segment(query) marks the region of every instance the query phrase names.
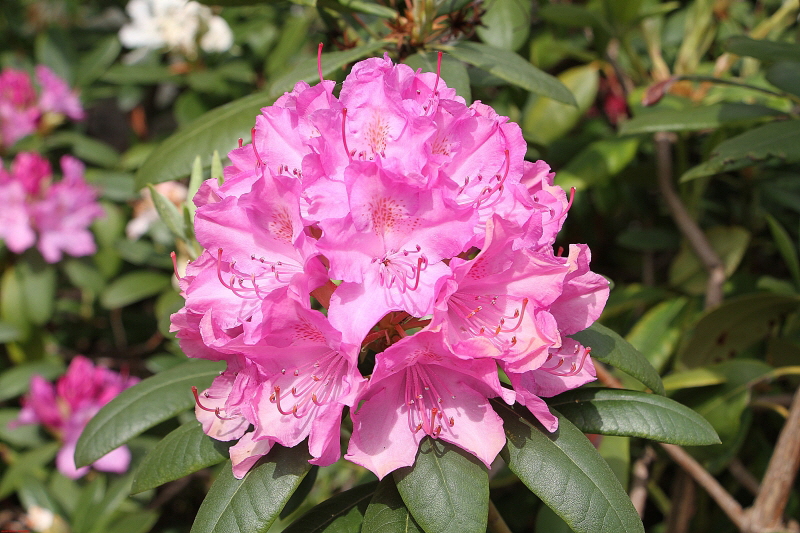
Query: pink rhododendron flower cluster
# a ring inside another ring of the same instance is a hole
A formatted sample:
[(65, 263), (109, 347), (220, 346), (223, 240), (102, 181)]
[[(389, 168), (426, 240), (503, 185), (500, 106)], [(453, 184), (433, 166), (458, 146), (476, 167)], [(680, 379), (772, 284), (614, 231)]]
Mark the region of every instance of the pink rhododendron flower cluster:
[(97, 192), (84, 181), (84, 165), (78, 159), (66, 155), (61, 158), (62, 179), (54, 184), (50, 163), (37, 153), (21, 152), (16, 156), (7, 172), (0, 159), (0, 197), (4, 198), (4, 204), (0, 214), (0, 238), (12, 252), (21, 253), (35, 244), (46, 261), (53, 263), (59, 261), (64, 253), (74, 256), (92, 255), (96, 249), (93, 235), (88, 229), (93, 220), (105, 214), (97, 201)]
[[(345, 457), (380, 476), (414, 463), (419, 441), (426, 436), (456, 444), (489, 466), (506, 442), (501, 419), (490, 406), (490, 397), (523, 404), (552, 432), (558, 424), (542, 399), (595, 379), (589, 350), (568, 337), (595, 322), (608, 298), (608, 281), (589, 270), (589, 248), (573, 244), (566, 255), (554, 254), (553, 244), (571, 203), (544, 162), (525, 162), (526, 145), (519, 127), (478, 101), (469, 106), (437, 74), (416, 72), (385, 57), (356, 63), (336, 98), (332, 80), (310, 86), (302, 81), (257, 117), (251, 144), (231, 151), (223, 185), (208, 180), (196, 195), (196, 235), (206, 251), (189, 265), (181, 283), (186, 306), (173, 317), (173, 328), (189, 356), (227, 361), (227, 369), (197, 399), (196, 413), (206, 433), (218, 440), (239, 440), (230, 450), (235, 476), (240, 477), (275, 444), (292, 447), (307, 439), (312, 464), (329, 465), (340, 457), (340, 424), (347, 408), (354, 427)], [(511, 384), (501, 385), (498, 366)]]
[(77, 94), (71, 91), (67, 83), (45, 66), (40, 65), (35, 68), (38, 92), (27, 71), (10, 68), (3, 69), (0, 73), (0, 148), (13, 145), (17, 140), (36, 131), (42, 126), (48, 127), (61, 121), (65, 116), (75, 120), (82, 120), (85, 114)]
[[(29, 392), (23, 399), (23, 407), (17, 419), (10, 424), (12, 427), (30, 424), (41, 424), (60, 439), (63, 444), (56, 457), (56, 464), (59, 471), (66, 476), (75, 479), (83, 476), (89, 471), (89, 467), (76, 468), (73, 457), (76, 443), (88, 421), (106, 404), (122, 391), (138, 382), (138, 378), (123, 375), (99, 366), (95, 367), (90, 360), (82, 356), (76, 356), (71, 362), (66, 373), (53, 384), (38, 376), (32, 378)], [(130, 453), (126, 446), (122, 446), (110, 452), (91, 465), (96, 469), (109, 472), (122, 473), (127, 470), (130, 460)]]

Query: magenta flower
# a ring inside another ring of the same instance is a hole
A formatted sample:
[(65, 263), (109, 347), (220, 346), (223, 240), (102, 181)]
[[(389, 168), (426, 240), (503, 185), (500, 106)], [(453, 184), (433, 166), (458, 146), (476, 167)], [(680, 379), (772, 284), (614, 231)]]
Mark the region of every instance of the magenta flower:
[(30, 76), (26, 71), (8, 68), (0, 72), (0, 148), (13, 145), (16, 141), (42, 128), (48, 129), (59, 123), (66, 117), (75, 120), (81, 120), (86, 116), (76, 93), (70, 90), (67, 84), (47, 67), (39, 64), (36, 68), (36, 80), (39, 87), (38, 95)]
[[(382, 477), (398, 468), (413, 464), (421, 438), (440, 439), (467, 450), (489, 467), (506, 441), (501, 419), (491, 407), (490, 398), (521, 402), (552, 431), (558, 422), (541, 399), (595, 379), (589, 350), (567, 337), (596, 321), (608, 297), (608, 283), (589, 269), (589, 250), (583, 245), (571, 246), (567, 258), (554, 253), (554, 242), (572, 203), (544, 162), (524, 162), (526, 147), (520, 128), (478, 101), (469, 106), (435, 74), (416, 71), (385, 58), (367, 59), (354, 66), (337, 99), (330, 80), (311, 86), (302, 81), (257, 117), (250, 144), (231, 151), (224, 183), (206, 182), (196, 196), (196, 235), (206, 251), (189, 265), (180, 285), (187, 304), (173, 316), (172, 327), (188, 356), (227, 361), (229, 369), (197, 398), (197, 413), (206, 433), (221, 440), (239, 440), (229, 451), (238, 478), (274, 445), (308, 445), (313, 464), (328, 465), (340, 457), (341, 421), (348, 412), (354, 427), (345, 457)], [(509, 376), (511, 386), (500, 385), (498, 365)]]
[(97, 218), (105, 214), (96, 200), (97, 192), (84, 181), (84, 165), (78, 160), (70, 156), (62, 156), (61, 163), (64, 178), (52, 184), (52, 171), (48, 161), (35, 153), (23, 152), (16, 156), (10, 172), (0, 169), (0, 192), (8, 203), (0, 213), (0, 236), (12, 252), (21, 253), (35, 244), (46, 261), (52, 263), (58, 262), (64, 253), (74, 256), (92, 255), (96, 248), (89, 226)]
[[(11, 422), (12, 426), (32, 424), (40, 424), (57, 437), (62, 443), (56, 459), (56, 466), (62, 474), (73, 479), (81, 477), (89, 471), (89, 467), (76, 468), (73, 457), (77, 440), (89, 420), (107, 403), (122, 391), (138, 382), (137, 378), (121, 375), (108, 369), (94, 366), (90, 360), (82, 356), (76, 356), (71, 362), (66, 372), (54, 385), (39, 376), (34, 376), (31, 380), (30, 392), (23, 398), (23, 407), (17, 420)], [(130, 460), (130, 451), (124, 446), (112, 451), (92, 464), (95, 469), (122, 474), (127, 470)]]

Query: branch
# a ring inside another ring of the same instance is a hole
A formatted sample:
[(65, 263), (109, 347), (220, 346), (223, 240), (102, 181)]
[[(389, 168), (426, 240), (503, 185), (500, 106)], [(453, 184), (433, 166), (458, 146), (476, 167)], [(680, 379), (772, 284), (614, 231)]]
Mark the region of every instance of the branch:
[(722, 287), (726, 277), (723, 263), (708, 241), (705, 235), (686, 209), (672, 184), (673, 176), (671, 153), (671, 145), (674, 134), (659, 132), (655, 136), (658, 184), (673, 219), (681, 232), (686, 238), (708, 273), (708, 279), (705, 300), (705, 308), (709, 309), (721, 304), (723, 297)]
[(640, 517), (644, 517), (645, 506), (648, 496), (649, 468), (651, 464), (655, 459), (656, 455), (652, 447), (646, 446), (644, 455), (634, 462), (632, 469), (631, 487), (629, 493), (632, 502)]
[[(749, 531), (756, 532), (768, 531), (788, 527), (783, 521), (783, 515), (800, 463), (800, 388), (794, 396), (788, 417), (780, 434), (753, 506), (748, 511), (748, 525)], [(797, 531), (795, 522), (793, 530)]]
[(489, 513), (488, 517), (487, 530), (492, 533), (512, 533), (502, 517), (499, 513), (491, 498), (489, 501)]

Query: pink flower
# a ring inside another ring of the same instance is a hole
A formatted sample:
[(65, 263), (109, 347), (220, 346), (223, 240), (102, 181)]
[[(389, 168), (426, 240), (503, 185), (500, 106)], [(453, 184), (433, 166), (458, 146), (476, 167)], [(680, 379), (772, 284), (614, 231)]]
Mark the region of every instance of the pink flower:
[[(113, 371), (100, 367), (95, 367), (90, 360), (82, 356), (76, 356), (70, 364), (65, 374), (54, 384), (48, 382), (39, 376), (34, 376), (31, 380), (30, 392), (23, 398), (23, 407), (17, 420), (11, 422), (12, 426), (32, 424), (41, 424), (63, 442), (55, 461), (59, 471), (74, 480), (88, 473), (89, 467), (76, 468), (73, 457), (77, 441), (86, 424), (102, 407), (122, 391), (138, 382), (137, 378), (121, 375)], [(130, 461), (130, 452), (123, 446), (110, 452), (92, 465), (95, 469), (123, 474), (127, 469)]]
[(52, 185), (52, 172), (49, 162), (36, 153), (22, 152), (15, 159), (11, 167), (11, 172), (0, 171), (0, 190), (7, 203), (0, 215), (0, 236), (12, 252), (21, 253), (36, 243), (45, 260), (51, 263), (58, 262), (64, 253), (74, 256), (91, 255), (95, 250), (95, 243), (89, 228), (94, 219), (103, 216), (104, 212), (96, 201), (96, 191), (83, 180), (84, 165), (78, 160), (70, 156), (62, 156), (61, 163), (63, 178)]
[[(506, 441), (501, 420), (491, 407), (490, 398), (521, 402), (552, 431), (558, 423), (542, 398), (595, 379), (589, 350), (567, 337), (596, 321), (608, 296), (608, 282), (590, 270), (587, 246), (571, 245), (568, 257), (554, 254), (553, 243), (572, 203), (544, 162), (524, 162), (526, 146), (519, 127), (478, 101), (469, 106), (435, 74), (416, 71), (383, 57), (359, 62), (344, 82), (339, 97), (333, 96), (333, 82), (323, 81), (312, 87), (302, 81), (257, 117), (250, 144), (231, 151), (224, 183), (206, 182), (196, 196), (196, 235), (207, 251), (189, 265), (180, 285), (187, 304), (173, 316), (172, 327), (189, 356), (228, 361), (228, 369), (199, 398), (196, 412), (209, 436), (238, 442), (229, 451), (238, 478), (275, 444), (294, 446), (307, 442), (314, 464), (327, 465), (338, 459), (341, 420), (348, 411), (354, 426), (346, 457), (382, 477), (397, 468), (412, 465), (422, 437), (441, 439), (467, 450), (489, 466)], [(510, 378), (511, 387), (500, 385), (498, 364)]]
[(65, 116), (75, 120), (81, 120), (86, 116), (76, 93), (70, 90), (67, 84), (47, 67), (39, 64), (36, 68), (36, 78), (40, 89), (38, 95), (27, 71), (8, 68), (0, 72), (0, 147), (13, 145), (16, 141), (42, 128), (47, 129), (60, 122)]

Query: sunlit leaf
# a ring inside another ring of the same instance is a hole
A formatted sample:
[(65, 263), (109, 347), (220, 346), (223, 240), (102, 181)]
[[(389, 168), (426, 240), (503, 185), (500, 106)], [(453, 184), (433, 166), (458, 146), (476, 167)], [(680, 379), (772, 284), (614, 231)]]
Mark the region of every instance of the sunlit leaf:
[(119, 277), (109, 284), (103, 291), (100, 297), (101, 304), (107, 309), (117, 309), (148, 298), (157, 294), (170, 285), (170, 276), (160, 272), (141, 270), (137, 270)]
[(691, 131), (720, 128), (726, 126), (735, 126), (748, 124), (760, 119), (784, 115), (783, 112), (760, 105), (726, 102), (705, 106), (692, 107), (683, 109), (660, 109), (641, 112), (621, 125), (619, 131), (620, 135), (640, 133), (653, 133), (661, 131)]

